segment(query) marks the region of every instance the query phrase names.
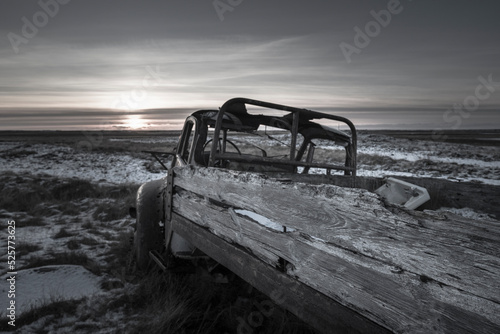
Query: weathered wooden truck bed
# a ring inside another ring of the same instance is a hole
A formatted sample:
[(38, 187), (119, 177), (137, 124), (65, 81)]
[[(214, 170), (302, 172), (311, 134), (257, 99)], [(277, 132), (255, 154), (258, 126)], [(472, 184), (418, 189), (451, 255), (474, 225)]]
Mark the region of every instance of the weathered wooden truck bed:
[[(187, 166), (173, 169), (174, 190), (171, 205), (172, 229), (207, 254), (265, 293), (278, 304), (294, 313), (324, 333), (330, 333), (340, 329), (356, 332), (439, 333), (500, 333), (500, 226), (495, 221), (474, 221), (450, 214), (404, 210), (398, 207), (384, 205), (376, 195), (365, 190), (328, 185), (315, 185), (268, 178), (260, 174), (245, 173), (212, 168), (195, 168)], [(287, 227), (286, 232), (267, 227), (246, 215), (240, 210), (250, 211)]]

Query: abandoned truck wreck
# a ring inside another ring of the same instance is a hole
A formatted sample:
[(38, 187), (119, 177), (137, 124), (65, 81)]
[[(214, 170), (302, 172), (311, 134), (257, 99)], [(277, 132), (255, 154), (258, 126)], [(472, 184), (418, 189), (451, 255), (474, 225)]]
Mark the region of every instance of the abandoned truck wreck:
[[(373, 191), (383, 184), (383, 180), (356, 176), (357, 139), (355, 126), (346, 118), (309, 110), (242, 98), (236, 98), (226, 102), (219, 110), (200, 110), (187, 117), (175, 152), (150, 152), (168, 170), (164, 178), (143, 184), (138, 192), (134, 214), (137, 221), (134, 246), (138, 267), (145, 268), (155, 262), (166, 270), (165, 258), (170, 257), (196, 261), (208, 259), (224, 266), (321, 332), (328, 333), (338, 330), (359, 333), (412, 333), (419, 332), (464, 333), (468, 332), (497, 333), (500, 327), (500, 227), (495, 222), (469, 220), (459, 216), (438, 214), (432, 211), (416, 211), (388, 203)], [(346, 133), (319, 123), (341, 122), (349, 129)], [(430, 181), (405, 178), (408, 182), (428, 187)], [(442, 196), (449, 184), (437, 183)], [(469, 184), (466, 191), (477, 191)]]

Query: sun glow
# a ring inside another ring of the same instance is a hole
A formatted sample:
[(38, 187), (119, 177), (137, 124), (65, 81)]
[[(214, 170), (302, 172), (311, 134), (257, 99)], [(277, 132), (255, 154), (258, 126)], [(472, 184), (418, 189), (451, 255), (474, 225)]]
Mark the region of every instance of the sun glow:
[(127, 128), (136, 129), (144, 128), (148, 126), (146, 122), (138, 115), (129, 115), (125, 121), (125, 125)]

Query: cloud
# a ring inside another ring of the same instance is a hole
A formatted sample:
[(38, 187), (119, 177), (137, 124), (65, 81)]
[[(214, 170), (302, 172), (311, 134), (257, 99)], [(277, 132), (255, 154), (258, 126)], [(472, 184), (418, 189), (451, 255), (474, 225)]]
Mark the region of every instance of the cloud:
[[(474, 93), (478, 76), (493, 73), (496, 81), (500, 81), (498, 26), (494, 2), (485, 2), (480, 5), (462, 1), (441, 1), (438, 6), (419, 2), (404, 2), (405, 9), (348, 64), (338, 46), (342, 41), (353, 42), (355, 26), (363, 27), (372, 17), (369, 11), (385, 9), (388, 1), (364, 2), (353, 5), (315, 0), (308, 2), (278, 0), (266, 3), (245, 1), (220, 21), (210, 1), (179, 2), (135, 1), (73, 1), (60, 8), (59, 13), (16, 55), (5, 37), (0, 42), (0, 108), (81, 109), (110, 109), (118, 104), (134, 109), (173, 108), (214, 108), (235, 95), (310, 108), (324, 107), (357, 108), (417, 108), (424, 110), (460, 103), (469, 95)], [(20, 31), (22, 25), (21, 16), (31, 17), (39, 8), (38, 4), (23, 5), (13, 0), (0, 4), (0, 35)], [(159, 76), (153, 84), (143, 85), (152, 67)], [(495, 93), (485, 102), (495, 107), (500, 105), (500, 94)], [(24, 121), (30, 117), (18, 116)]]
[(187, 116), (196, 110), (190, 109), (157, 109), (130, 111), (126, 111), (103, 109), (74, 109), (62, 108), (46, 109), (36, 108), (28, 109), (15, 108), (13, 109), (0, 109), (0, 130), (26, 130), (43, 129), (47, 130), (96, 129), (112, 129), (117, 126), (125, 128), (130, 117), (135, 117), (143, 120), (145, 124), (151, 123), (151, 128), (164, 130), (179, 129)]

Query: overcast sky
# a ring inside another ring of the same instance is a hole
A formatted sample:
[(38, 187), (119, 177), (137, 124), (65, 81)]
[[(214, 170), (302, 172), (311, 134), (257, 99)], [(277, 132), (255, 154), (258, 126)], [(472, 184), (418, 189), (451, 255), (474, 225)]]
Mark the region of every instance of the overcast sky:
[[(285, 0), (180, 0), (170, 1), (148, 0), (43, 0), (37, 1), (1, 0), (0, 9), (0, 129), (43, 128), (71, 128), (98, 126), (100, 122), (133, 125), (122, 120), (145, 118), (143, 125), (177, 127), (189, 109), (216, 108), (231, 97), (240, 96), (307, 108), (330, 109), (340, 114), (360, 119), (358, 111), (363, 111), (364, 123), (391, 127), (407, 123), (419, 127), (439, 126), (444, 128), (498, 127), (500, 123), (500, 2), (492, 0), (480, 1), (451, 0), (309, 1)], [(163, 109), (145, 112), (136, 112), (143, 109)]]

